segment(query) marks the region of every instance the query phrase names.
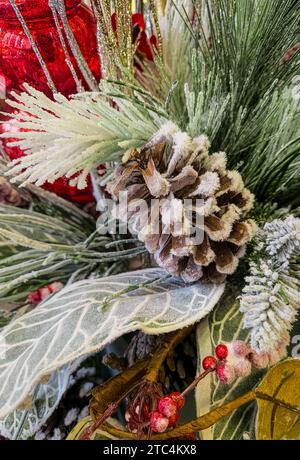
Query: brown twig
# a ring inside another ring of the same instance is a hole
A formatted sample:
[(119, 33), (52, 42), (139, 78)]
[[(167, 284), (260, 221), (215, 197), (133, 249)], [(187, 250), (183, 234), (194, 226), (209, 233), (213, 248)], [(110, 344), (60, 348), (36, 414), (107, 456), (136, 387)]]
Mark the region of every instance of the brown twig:
[(194, 380), (181, 394), (181, 396), (185, 396), (195, 388), (201, 380), (205, 378), (208, 374), (215, 371), (215, 369), (207, 369)]
[(84, 432), (80, 437), (80, 440), (90, 440), (91, 437), (96, 430), (117, 410), (120, 404), (124, 399), (128, 397), (130, 393), (134, 391), (137, 387), (141, 385), (141, 382), (138, 382), (128, 390), (116, 401), (108, 405), (107, 409), (101, 415), (92, 425), (91, 427), (87, 428)]
[[(157, 383), (159, 372), (166, 358), (172, 349), (188, 335), (194, 326), (190, 326), (181, 330), (168, 334), (164, 342), (158, 348), (150, 359), (149, 365), (147, 367), (146, 375), (134, 385), (126, 389), (123, 394), (119, 397), (117, 401), (110, 403), (106, 409), (89, 428), (88, 427), (80, 437), (81, 440), (89, 440), (93, 434), (100, 426), (104, 425), (105, 422), (119, 406), (121, 402), (129, 396), (133, 391), (146, 382)], [(135, 434), (132, 439), (136, 439)]]

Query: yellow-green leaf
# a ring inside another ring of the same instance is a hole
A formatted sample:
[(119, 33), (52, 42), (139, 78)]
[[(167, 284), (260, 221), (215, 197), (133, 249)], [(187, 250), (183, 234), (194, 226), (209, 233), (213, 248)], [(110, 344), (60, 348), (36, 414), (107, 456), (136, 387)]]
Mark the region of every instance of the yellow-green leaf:
[[(105, 430), (105, 426), (103, 424), (103, 426), (96, 429), (91, 438), (93, 440), (122, 440), (127, 439), (122, 436), (123, 437), (118, 437), (113, 435), (109, 433)], [(116, 428), (114, 429), (124, 430), (124, 427), (116, 420), (112, 418), (108, 418), (107, 422), (110, 426)]]
[(79, 440), (81, 436), (86, 430), (86, 429), (90, 427), (92, 423), (92, 421), (91, 417), (88, 416), (79, 421), (73, 429), (69, 434), (66, 439), (69, 440)]
[(260, 440), (269, 440), (300, 439), (300, 359), (289, 359), (277, 365), (270, 370), (257, 389), (256, 393), (257, 397), (258, 409), (256, 424), (256, 437)]
[[(77, 424), (69, 434), (66, 440), (80, 440), (81, 436), (84, 434), (87, 429), (91, 427), (93, 423), (92, 418), (88, 416), (79, 421)], [(91, 440), (114, 440), (119, 439), (100, 428), (99, 427), (91, 437)], [(112, 419), (107, 419), (110, 425), (120, 429), (121, 427), (116, 421)]]

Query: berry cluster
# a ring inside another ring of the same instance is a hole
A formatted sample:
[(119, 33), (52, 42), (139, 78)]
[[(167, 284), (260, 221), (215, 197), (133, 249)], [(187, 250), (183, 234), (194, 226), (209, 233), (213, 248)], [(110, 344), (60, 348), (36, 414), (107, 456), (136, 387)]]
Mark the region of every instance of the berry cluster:
[(152, 382), (142, 381), (140, 385), (134, 391), (130, 393), (127, 402), (127, 408), (125, 414), (125, 418), (128, 430), (139, 437), (144, 434), (147, 435), (149, 429), (151, 414), (157, 410), (158, 404), (163, 397), (163, 393), (160, 385)]
[(157, 410), (153, 411), (150, 416), (150, 427), (151, 431), (157, 433), (161, 433), (165, 431), (169, 428), (173, 428), (177, 424), (179, 417), (179, 412), (185, 404), (185, 400), (181, 393), (177, 392), (173, 392), (169, 395), (166, 395), (159, 399), (158, 403)]
[[(128, 430), (136, 435), (138, 439), (151, 436), (151, 432), (156, 433), (162, 433), (168, 430), (172, 430), (176, 426), (179, 419), (179, 413), (185, 403), (185, 397), (196, 388), (201, 380), (208, 376), (209, 373), (215, 372), (217, 379), (224, 384), (230, 384), (237, 378), (247, 377), (251, 372), (252, 366), (256, 368), (263, 368), (274, 364), (285, 354), (288, 341), (284, 337), (275, 347), (272, 352), (257, 354), (245, 341), (237, 340), (227, 344), (222, 343), (216, 346), (214, 356), (207, 356), (203, 359), (202, 364), (204, 371), (196, 377), (194, 381), (182, 392), (173, 392), (167, 395), (163, 395), (161, 384), (145, 379), (136, 384), (133, 389), (129, 389), (118, 401), (110, 405), (101, 417), (80, 439), (90, 439), (91, 435), (118, 407), (123, 400), (127, 398), (127, 407), (125, 415)], [(195, 435), (191, 435), (193, 440)]]
[(244, 378), (250, 375), (252, 367), (260, 369), (273, 365), (285, 356), (288, 343), (288, 339), (283, 338), (282, 340), (275, 345), (271, 353), (258, 353), (249, 346), (245, 341), (237, 340), (227, 344), (219, 344), (214, 351), (216, 356), (208, 356), (203, 359), (202, 366), (206, 373), (215, 371), (219, 381), (224, 384), (231, 384), (238, 378)]
[(228, 349), (226, 345), (224, 344), (219, 344), (215, 349), (215, 355), (217, 356), (208, 356), (204, 358), (202, 362), (202, 366), (205, 371), (213, 371), (215, 370), (217, 374), (218, 375), (225, 364), (226, 359), (228, 355)]
[(217, 379), (224, 384), (231, 384), (236, 378), (245, 377), (250, 374), (252, 366), (259, 368), (272, 364), (275, 359), (286, 347), (286, 343), (282, 341), (281, 347), (275, 350), (272, 356), (259, 355), (253, 351), (249, 345), (242, 341), (234, 341), (227, 344), (221, 343), (216, 346), (214, 356), (206, 356), (202, 362), (203, 371), (182, 393), (174, 392), (168, 395), (163, 395), (160, 386), (152, 383), (145, 382), (138, 388), (137, 393), (132, 396), (125, 415), (127, 423), (127, 428), (138, 436), (142, 434), (149, 435), (149, 430), (155, 433), (162, 433), (175, 427), (179, 419), (179, 413), (185, 403), (185, 396), (189, 393), (194, 390), (198, 383), (210, 373), (215, 372)]

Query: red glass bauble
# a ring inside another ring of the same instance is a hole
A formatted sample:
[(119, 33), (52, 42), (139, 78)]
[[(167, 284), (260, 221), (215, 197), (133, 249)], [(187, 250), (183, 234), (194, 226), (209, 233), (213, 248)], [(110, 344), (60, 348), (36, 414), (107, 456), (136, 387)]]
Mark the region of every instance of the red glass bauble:
[[(16, 17), (9, 0), (0, 0), (0, 72), (11, 84), (11, 89), (22, 90), (24, 81), (51, 96), (51, 92), (48, 86), (44, 73), (27, 37), (22, 26)], [(59, 38), (51, 11), (48, 5), (48, 0), (15, 0), (25, 20), (33, 38), (45, 62), (51, 76), (58, 91), (68, 96), (76, 92), (76, 85), (66, 61), (66, 57)], [(69, 24), (84, 57), (96, 79), (99, 80), (101, 76), (99, 57), (97, 51), (96, 26), (92, 11), (79, 0), (65, 0), (66, 10)], [(69, 51), (72, 62), (79, 77), (83, 80), (70, 49)]]
[[(51, 97), (52, 94), (48, 86), (47, 81), (39, 62), (24, 31), (22, 26), (17, 18), (9, 0), (0, 0), (0, 83), (5, 81), (7, 94), (10, 90), (22, 91), (24, 81)], [(59, 38), (51, 11), (48, 4), (48, 0), (16, 0), (17, 5), (23, 16), (58, 91), (67, 96), (77, 92), (76, 84), (66, 61), (66, 57)], [(99, 56), (97, 50), (96, 27), (94, 16), (91, 10), (79, 0), (64, 0), (69, 24), (84, 57), (95, 78), (99, 81), (101, 76)], [(63, 177), (51, 184), (47, 183), (44, 188), (64, 198), (83, 204), (93, 201), (92, 186), (90, 182), (85, 190), (79, 190), (75, 187), (69, 185), (69, 180)], [(4, 140), (4, 147), (7, 154), (12, 160), (24, 155), (20, 148), (7, 146), (14, 139)], [(84, 84), (82, 76), (70, 49), (68, 49), (72, 63), (78, 76)], [(7, 123), (2, 127), (1, 131), (14, 133), (17, 129)]]

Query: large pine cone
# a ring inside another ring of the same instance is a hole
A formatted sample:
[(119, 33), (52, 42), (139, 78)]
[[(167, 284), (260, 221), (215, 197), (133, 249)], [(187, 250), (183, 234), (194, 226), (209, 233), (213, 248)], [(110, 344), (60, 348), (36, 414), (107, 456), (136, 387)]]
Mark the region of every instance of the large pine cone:
[[(147, 249), (154, 257), (157, 264), (167, 270), (171, 275), (180, 276), (187, 282), (193, 282), (200, 279), (219, 283), (236, 270), (239, 258), (244, 254), (245, 246), (255, 233), (256, 227), (252, 220), (245, 220), (245, 216), (253, 204), (253, 196), (245, 187), (238, 171), (227, 171), (226, 166), (226, 156), (224, 152), (208, 155), (209, 143), (205, 135), (193, 140), (185, 133), (177, 132), (171, 141), (165, 137), (157, 138), (140, 151), (136, 150), (132, 151), (117, 169), (113, 180), (109, 185), (109, 190), (116, 201), (119, 201), (119, 192), (127, 192), (128, 211), (120, 206), (118, 218), (127, 221), (131, 232), (144, 242)], [(182, 212), (185, 199), (190, 199), (193, 208), (192, 225), (199, 227), (197, 216), (202, 215), (201, 227), (203, 240), (198, 243), (188, 234), (178, 232), (178, 221), (186, 218)], [(158, 222), (153, 222), (153, 198), (159, 199), (158, 210)], [(144, 199), (148, 206), (138, 206)]]

